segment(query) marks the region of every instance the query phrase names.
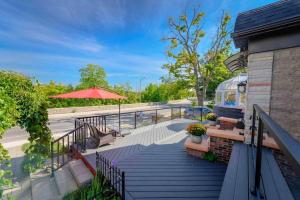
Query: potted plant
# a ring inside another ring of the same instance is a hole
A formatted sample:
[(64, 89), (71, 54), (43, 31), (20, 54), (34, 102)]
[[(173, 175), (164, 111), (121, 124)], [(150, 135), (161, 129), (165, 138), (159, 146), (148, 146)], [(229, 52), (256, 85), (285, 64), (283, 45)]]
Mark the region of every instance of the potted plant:
[(206, 117), (206, 118), (208, 121), (209, 125), (216, 125), (217, 115), (214, 113), (208, 113)]
[(190, 137), (192, 142), (195, 143), (200, 144), (202, 141), (202, 136), (206, 134), (206, 127), (205, 129), (204, 125), (200, 124), (191, 124), (186, 128), (188, 129), (186, 129), (189, 134), (189, 138)]

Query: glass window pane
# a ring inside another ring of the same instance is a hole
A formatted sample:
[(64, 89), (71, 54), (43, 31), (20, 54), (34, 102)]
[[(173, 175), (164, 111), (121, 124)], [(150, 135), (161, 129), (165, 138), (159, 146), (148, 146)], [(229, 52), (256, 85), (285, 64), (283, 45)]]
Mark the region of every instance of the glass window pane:
[(217, 92), (216, 95), (216, 103), (217, 105), (221, 104), (222, 100), (222, 93), (221, 92)]
[(235, 96), (236, 93), (233, 91), (228, 91), (224, 93), (224, 103), (225, 105), (234, 106), (236, 105), (236, 101)]

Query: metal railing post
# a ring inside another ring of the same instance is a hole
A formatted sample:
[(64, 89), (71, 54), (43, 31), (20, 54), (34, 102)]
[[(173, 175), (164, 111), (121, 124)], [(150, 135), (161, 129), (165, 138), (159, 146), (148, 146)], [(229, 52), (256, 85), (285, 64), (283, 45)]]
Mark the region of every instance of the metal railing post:
[(51, 175), (53, 178), (54, 174), (54, 157), (53, 146), (53, 142), (51, 142)]
[(253, 107), (253, 111), (252, 120), (251, 135), (251, 145), (254, 145), (254, 141), (256, 126), (255, 128), (256, 124), (256, 111), (254, 105)]
[(63, 166), (65, 162), (64, 155), (64, 136), (62, 139), (62, 160)]
[(104, 127), (105, 133), (107, 131), (106, 126), (107, 125), (106, 116), (104, 116)]
[(157, 117), (158, 117), (157, 113), (158, 115), (157, 110), (156, 108), (155, 112), (156, 111), (155, 119), (155, 123), (156, 125), (158, 121)]
[(137, 112), (135, 112), (134, 115), (134, 129), (138, 128), (137, 127)]
[(180, 108), (179, 118), (183, 117), (181, 116), (182, 108), (180, 105), (179, 110)]
[(203, 106), (202, 106), (200, 114), (201, 114), (201, 123), (203, 120)]
[(259, 118), (258, 129), (258, 135), (257, 146), (256, 159), (255, 182), (255, 189), (254, 187), (256, 194), (257, 192), (259, 193), (260, 182), (261, 172), (261, 168), (262, 154), (262, 150), (263, 132), (263, 124), (261, 118)]
[(125, 172), (122, 172), (122, 200), (125, 200)]

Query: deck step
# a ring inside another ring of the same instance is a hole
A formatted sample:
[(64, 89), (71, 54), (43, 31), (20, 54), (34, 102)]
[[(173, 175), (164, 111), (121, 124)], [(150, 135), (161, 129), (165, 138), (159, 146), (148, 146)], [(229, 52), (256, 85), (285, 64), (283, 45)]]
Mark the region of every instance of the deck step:
[(78, 189), (78, 187), (73, 176), (70, 171), (68, 164), (60, 169), (54, 172), (54, 178), (57, 185), (58, 190), (60, 195), (63, 196), (74, 191)]
[(81, 187), (88, 184), (92, 181), (93, 177), (93, 175), (81, 159), (77, 160), (74, 160), (69, 163), (69, 167), (70, 171), (72, 174), (78, 186)]
[(59, 195), (59, 193), (54, 178), (53, 179), (50, 175), (50, 173), (44, 172), (38, 172), (38, 173), (31, 175), (31, 187), (32, 199), (35, 200), (41, 200), (39, 199), (48, 200), (59, 200), (63, 198)]

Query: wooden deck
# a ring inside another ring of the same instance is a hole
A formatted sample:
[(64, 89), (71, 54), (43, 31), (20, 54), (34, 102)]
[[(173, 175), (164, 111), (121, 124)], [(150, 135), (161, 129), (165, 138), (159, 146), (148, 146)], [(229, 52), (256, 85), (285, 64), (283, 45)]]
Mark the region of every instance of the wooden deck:
[[(147, 199), (174, 199), (178, 200), (195, 199), (218, 199), (226, 170), (226, 165), (219, 163), (211, 163), (207, 161), (188, 156), (184, 148), (184, 143), (186, 136), (184, 129), (191, 120), (182, 119), (166, 122), (153, 126), (137, 130), (133, 134), (115, 142), (115, 144), (101, 151), (103, 155), (115, 163), (122, 170), (126, 173), (126, 200)], [(84, 157), (95, 167), (95, 154), (91, 154)]]

